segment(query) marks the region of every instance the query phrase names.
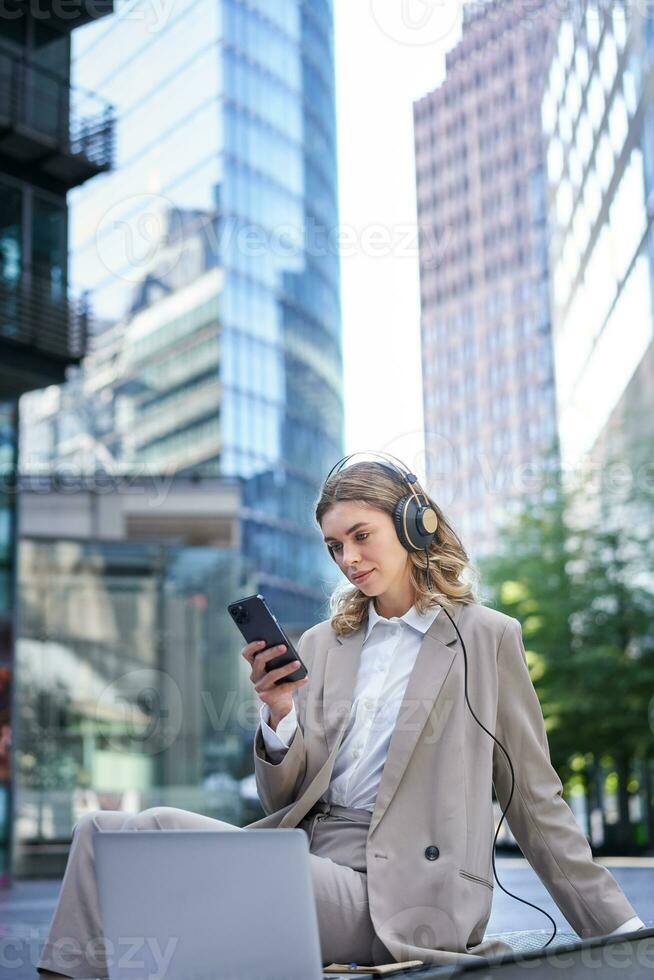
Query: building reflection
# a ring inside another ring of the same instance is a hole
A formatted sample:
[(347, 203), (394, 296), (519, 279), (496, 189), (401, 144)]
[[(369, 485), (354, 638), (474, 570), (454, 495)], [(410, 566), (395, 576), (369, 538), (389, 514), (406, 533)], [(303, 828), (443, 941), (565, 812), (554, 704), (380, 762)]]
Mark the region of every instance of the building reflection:
[(18, 573), (21, 607), (16, 649), (21, 736), (16, 758), (16, 875), (59, 873), (65, 862), (72, 825), (87, 808), (123, 808), (134, 812), (155, 805), (179, 806), (242, 825), (263, 812), (240, 794), (240, 781), (251, 772), (252, 739), (260, 705), (250, 685), (248, 664), (238, 655), (243, 644), (225, 610), (230, 600), (256, 588), (232, 550), (208, 547), (178, 547), (142, 542), (104, 542), (22, 539)]

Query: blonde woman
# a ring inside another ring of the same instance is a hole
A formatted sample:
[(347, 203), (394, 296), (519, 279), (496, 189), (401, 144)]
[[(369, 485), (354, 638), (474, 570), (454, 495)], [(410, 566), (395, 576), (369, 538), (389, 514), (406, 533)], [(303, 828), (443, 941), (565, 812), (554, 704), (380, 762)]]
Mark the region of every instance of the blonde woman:
[[(512, 762), (516, 782), (506, 817), (513, 835), (564, 916), (582, 938), (644, 927), (608, 869), (594, 862), (589, 844), (561, 795), (562, 785), (551, 763), (541, 709), (528, 672), (519, 621), (478, 603), (465, 577), (470, 565), (463, 545), (434, 501), (424, 495), (438, 520), (426, 552), (407, 548), (396, 525), (397, 501), (420, 488), (383, 463), (364, 461), (327, 477), (314, 513), (329, 551), (347, 581), (331, 596), (331, 616), (303, 633), (298, 649), (309, 677), (277, 686), (274, 682), (297, 669), (295, 662), (266, 673), (263, 664), (281, 651), (248, 644), (241, 653), (251, 666), (251, 680), (263, 705), (254, 743), (255, 774), (265, 817), (245, 827), (299, 827), (307, 833), (323, 963), (354, 961), (367, 964), (418, 959), (427, 963), (448, 964), (511, 951), (503, 941), (483, 939), (494, 897), (492, 784), (504, 811), (511, 794), (510, 768), (502, 751), (472, 716), (465, 693), (478, 720), (502, 743)], [(78, 978), (106, 975), (106, 962), (97, 945), (101, 933), (92, 855), (92, 834), (105, 829), (238, 829), (230, 824), (177, 808), (158, 807), (135, 814), (98, 810), (77, 821), (62, 890), (38, 969)], [(79, 955), (62, 960), (56, 943), (71, 939)], [(464, 659), (457, 628), (468, 652)]]

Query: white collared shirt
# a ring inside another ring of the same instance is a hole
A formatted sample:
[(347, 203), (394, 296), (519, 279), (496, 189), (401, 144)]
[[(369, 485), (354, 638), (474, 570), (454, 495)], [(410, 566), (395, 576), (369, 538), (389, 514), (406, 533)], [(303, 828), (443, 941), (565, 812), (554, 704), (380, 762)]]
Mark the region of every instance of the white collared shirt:
[[(369, 599), (368, 618), (350, 716), (343, 740), (337, 752), (330, 784), (322, 799), (339, 805), (373, 810), (390, 740), (409, 678), (425, 634), (436, 618), (441, 607), (434, 607), (425, 614), (420, 614), (414, 606), (401, 617), (384, 618), (376, 612), (373, 599)], [(270, 717), (268, 705), (263, 704), (260, 710), (262, 734), (267, 752), (274, 763), (280, 761), (289, 747), (297, 725), (295, 706), (279, 723), (273, 732), (268, 723)]]

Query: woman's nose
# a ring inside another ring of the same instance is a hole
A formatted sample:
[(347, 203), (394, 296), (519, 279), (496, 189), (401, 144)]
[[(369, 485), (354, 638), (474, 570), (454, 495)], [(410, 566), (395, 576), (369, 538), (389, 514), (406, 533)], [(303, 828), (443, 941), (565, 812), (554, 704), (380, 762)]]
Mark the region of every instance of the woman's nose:
[(355, 547), (350, 548), (348, 547), (343, 547), (342, 557), (343, 563), (348, 570), (353, 563), (355, 563), (359, 558), (358, 552)]

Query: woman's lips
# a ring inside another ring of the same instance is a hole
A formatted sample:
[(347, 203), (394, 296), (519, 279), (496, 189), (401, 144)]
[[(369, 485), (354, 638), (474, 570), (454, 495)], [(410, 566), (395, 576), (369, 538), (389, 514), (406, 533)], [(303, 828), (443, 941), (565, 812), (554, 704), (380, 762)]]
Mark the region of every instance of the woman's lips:
[(364, 574), (357, 577), (353, 577), (353, 581), (356, 585), (366, 580), (369, 576), (375, 570), (370, 570), (370, 571)]

